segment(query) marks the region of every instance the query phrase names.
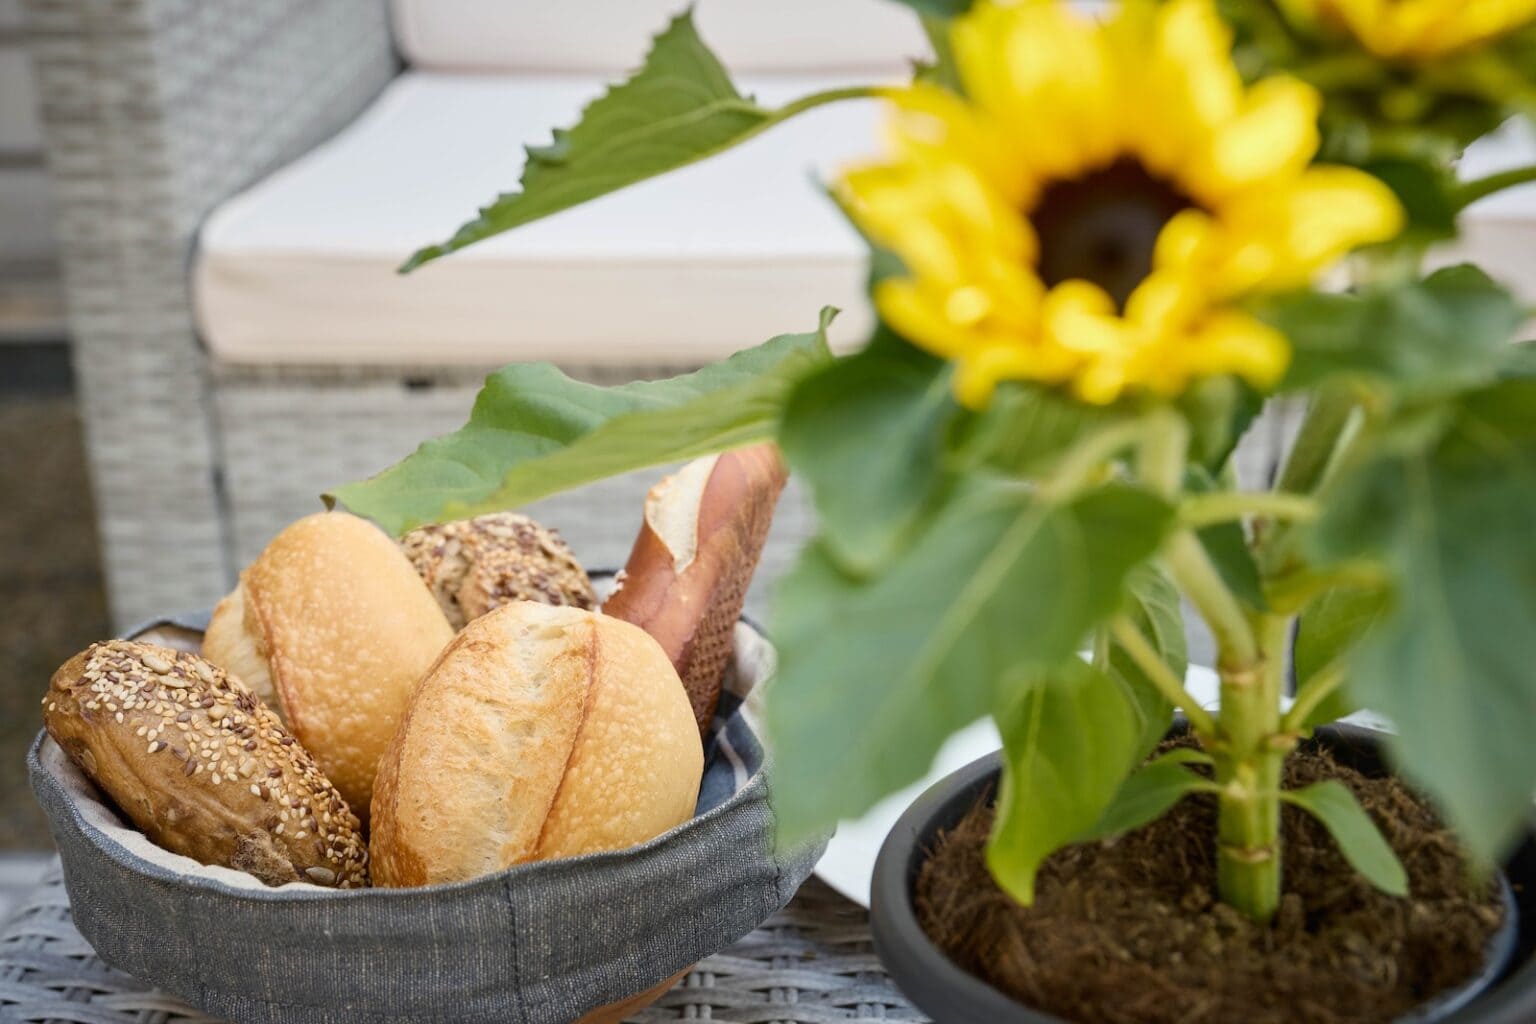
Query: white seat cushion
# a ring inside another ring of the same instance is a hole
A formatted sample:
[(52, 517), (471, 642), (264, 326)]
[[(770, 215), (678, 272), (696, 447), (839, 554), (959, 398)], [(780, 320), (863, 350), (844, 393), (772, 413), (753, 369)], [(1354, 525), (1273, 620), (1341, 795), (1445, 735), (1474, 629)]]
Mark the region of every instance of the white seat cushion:
[[(879, 105), (873, 101), (845, 102), (816, 110), (777, 127), (734, 151), (508, 233), (401, 277), (394, 270), (419, 245), (442, 240), (499, 191), (516, 188), (526, 142), (547, 142), (550, 126), (571, 124), (602, 84), (588, 76), (470, 76), (411, 71), (401, 76), (361, 118), (332, 140), (216, 209), (202, 229), (193, 275), (198, 326), (215, 358), (233, 364), (487, 365), (520, 359), (550, 359), (573, 365), (708, 361), (783, 332), (809, 330), (824, 303), (844, 309), (834, 333), (847, 346), (869, 328), (862, 243), (817, 183), (845, 164), (877, 152)], [(742, 88), (771, 104), (844, 82), (798, 76), (743, 78)]]
[[(476, 208), (519, 178), (522, 142), (543, 142), (551, 125), (569, 124), (601, 85), (587, 76), (471, 76), (409, 71), (340, 136), (218, 208), (203, 228), (194, 277), (199, 328), (215, 357), (232, 364), (489, 365), (520, 359), (549, 359), (570, 364), (626, 365), (709, 361), (782, 332), (809, 329), (822, 303), (843, 308), (833, 336), (843, 348), (859, 342), (870, 325), (862, 244), (813, 179), (878, 151), (879, 106), (870, 100), (834, 105), (792, 120), (732, 152), (503, 235), (401, 277), (393, 270), (416, 246), (443, 239)], [(1474, 258), (1532, 303), (1536, 294), (1536, 186), (1526, 186), (1479, 203), (1469, 211), (1464, 239), (1435, 253), (1434, 263)], [(1462, 167), (1466, 177), (1536, 160), (1536, 138), (1518, 126), (1473, 148)], [(840, 82), (799, 76), (745, 78), (743, 88), (772, 103)]]
[[(621, 72), (635, 67), (648, 41), (687, 5), (683, 0), (416, 0), (392, 0), (393, 25), (396, 42), (413, 66), (431, 70), (519, 73), (534, 71)], [(767, 72), (883, 71), (896, 75), (906, 68), (904, 61), (929, 52), (918, 19), (911, 10), (889, 0), (699, 0), (694, 20), (702, 37), (734, 73)]]

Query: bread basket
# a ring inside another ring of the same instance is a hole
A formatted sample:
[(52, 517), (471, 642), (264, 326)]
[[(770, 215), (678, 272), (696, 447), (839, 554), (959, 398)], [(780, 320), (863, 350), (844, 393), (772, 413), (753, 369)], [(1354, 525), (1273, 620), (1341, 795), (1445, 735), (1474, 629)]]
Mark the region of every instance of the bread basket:
[[(520, 1022), (524, 1024), (617, 1020), (661, 993), (700, 959), (732, 943), (785, 904), (808, 876), (825, 842), (784, 850), (777, 842), (768, 763), (747, 699), (754, 685), (772, 673), (773, 649), (759, 630), (745, 620), (736, 628), (736, 652), (705, 754), (705, 774), (694, 818), (635, 849), (520, 866), (469, 882), (412, 889), (332, 890), (300, 883), (270, 889), (238, 871), (206, 866), (160, 849), (125, 824), (44, 732), (28, 755), (31, 782), (57, 841), (76, 925), (104, 961), (209, 1013), (239, 1021), (328, 1024), (345, 1021)], [(195, 646), (207, 616), (162, 620), (133, 634), (178, 646)]]

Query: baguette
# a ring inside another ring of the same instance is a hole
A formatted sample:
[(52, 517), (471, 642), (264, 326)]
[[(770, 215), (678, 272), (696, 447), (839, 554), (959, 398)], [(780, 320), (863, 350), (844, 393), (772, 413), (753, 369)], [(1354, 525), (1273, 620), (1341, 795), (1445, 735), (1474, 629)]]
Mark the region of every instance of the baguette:
[(660, 643), (684, 684), (701, 734), (707, 733), (718, 704), (724, 672), (733, 652), (734, 630), (771, 525), (775, 505), (787, 479), (787, 469), (773, 444), (762, 444), (696, 460), (650, 489), (640, 532), (616, 589), (603, 605), (603, 613), (641, 626)]

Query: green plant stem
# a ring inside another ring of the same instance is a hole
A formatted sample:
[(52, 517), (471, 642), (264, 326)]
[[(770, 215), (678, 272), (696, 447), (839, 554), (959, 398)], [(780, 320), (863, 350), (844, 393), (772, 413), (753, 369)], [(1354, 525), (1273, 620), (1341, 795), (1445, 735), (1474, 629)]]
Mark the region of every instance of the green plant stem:
[(1294, 741), (1281, 733), (1279, 706), (1289, 619), (1276, 614), (1256, 617), (1259, 659), (1244, 671), (1222, 671), (1221, 680), (1220, 742), (1215, 750), (1216, 781), (1221, 790), (1218, 800), (1218, 888), (1222, 900), (1257, 922), (1268, 922), (1278, 908), (1281, 894), (1280, 795), (1283, 761)]
[(1237, 520), (1249, 515), (1296, 522), (1309, 522), (1319, 517), (1321, 510), (1316, 500), (1307, 495), (1278, 492), (1216, 492), (1189, 496), (1183, 500), (1179, 510), (1179, 522), (1196, 529), (1213, 524)]
[(1211, 629), (1218, 648), (1218, 669), (1240, 673), (1253, 671), (1258, 661), (1259, 652), (1252, 628), (1240, 604), (1227, 587), (1199, 541), (1189, 529), (1180, 529), (1165, 545), (1164, 562), (1175, 583), (1194, 604)]
[(1176, 500), (1180, 492), (1186, 465), (1189, 441), (1189, 429), (1185, 420), (1171, 409), (1165, 407), (1156, 410), (1136, 424), (1141, 441), (1137, 469), (1142, 482), (1149, 488), (1170, 501)]
[(825, 90), (804, 96), (774, 110), (771, 121), (763, 126), (768, 127), (798, 114), (822, 105), (849, 99), (876, 98), (888, 95), (892, 90), (885, 86), (850, 86)]
[(1390, 576), (1380, 562), (1364, 559), (1351, 559), (1324, 568), (1296, 567), (1272, 579), (1265, 584), (1265, 599), (1272, 611), (1287, 613), (1299, 613), (1312, 600), (1326, 591), (1338, 587), (1362, 590), (1383, 590), (1390, 584)]
[(1123, 616), (1118, 616), (1110, 622), (1110, 631), (1121, 646), (1163, 696), (1175, 706), (1183, 709), (1191, 726), (1197, 734), (1209, 737), (1216, 736), (1216, 720), (1188, 693), (1182, 682), (1131, 620)]
[(1346, 673), (1342, 662), (1332, 662), (1312, 676), (1298, 693), (1294, 702), (1282, 719), (1281, 731), (1288, 733), (1296, 732), (1306, 727), (1310, 715), (1345, 682)]
[(1079, 442), (1062, 457), (1048, 478), (1040, 484), (1039, 493), (1048, 500), (1067, 500), (1088, 484), (1094, 482), (1094, 477), (1113, 456), (1137, 443), (1143, 436), (1143, 424), (1135, 419), (1111, 425), (1090, 434)]
[(935, 76), (938, 82), (957, 94), (963, 92), (963, 84), (960, 80), (951, 42), (949, 20), (935, 15), (924, 14), (920, 16), (922, 27), (934, 51)]
[(1503, 171), (1464, 183), (1456, 191), (1453, 198), (1456, 209), (1461, 210), (1483, 198), (1508, 188), (1536, 181), (1536, 163)]

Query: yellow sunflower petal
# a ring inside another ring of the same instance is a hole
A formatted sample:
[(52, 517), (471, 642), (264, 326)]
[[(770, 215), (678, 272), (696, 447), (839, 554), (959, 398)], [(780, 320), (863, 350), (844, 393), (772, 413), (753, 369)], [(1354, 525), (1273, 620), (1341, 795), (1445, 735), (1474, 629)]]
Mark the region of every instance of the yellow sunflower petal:
[(1122, 342), (1124, 326), (1116, 315), (1113, 300), (1102, 288), (1088, 281), (1068, 280), (1052, 288), (1046, 296), (1042, 310), (1043, 329), (1049, 342), (1068, 351), (1084, 353), (1111, 351)]
[(1123, 318), (1153, 335), (1166, 335), (1179, 332), (1206, 308), (1208, 298), (1198, 280), (1190, 276), (1166, 271), (1153, 273), (1133, 292), (1126, 304)]
[[(1243, 94), (1242, 81), (1230, 58), (1231, 35), (1209, 0), (1173, 0), (1157, 8), (1151, 24), (1152, 36), (1144, 53), (1130, 58), (1143, 66), (1138, 75), (1128, 76), (1123, 98), (1127, 106), (1128, 127), (1134, 134), (1134, 147), (1150, 170), (1175, 178), (1189, 162), (1207, 151), (1213, 134), (1240, 111)], [(1137, 26), (1145, 17), (1143, 0), (1129, 0), (1122, 9), (1128, 28), (1121, 52), (1133, 44)]]
[(1016, 161), (1036, 175), (1069, 176), (1106, 161), (1119, 143), (1115, 62), (1094, 23), (1061, 3), (1035, 1), (1009, 5), (982, 3), (953, 24), (951, 38), (967, 94), (1016, 144), (1012, 152)]
[(838, 193), (857, 221), (874, 240), (894, 251), (915, 274), (956, 282), (980, 276), (977, 266), (1000, 262), (1016, 265), (1034, 261), (1036, 239), (1020, 216), (995, 193), (978, 169), (959, 161), (929, 159), (860, 169), (845, 174)]
[(957, 323), (950, 318), (945, 294), (909, 279), (891, 279), (878, 284), (873, 292), (874, 303), (883, 320), (899, 334), (926, 350), (942, 357), (957, 358), (970, 351), (974, 343), (974, 323)]
[(1193, 375), (1235, 374), (1259, 389), (1267, 389), (1279, 382), (1289, 364), (1291, 353), (1289, 342), (1280, 332), (1245, 313), (1227, 311), (1212, 315), (1182, 350), (1183, 358), (1178, 361), (1187, 372)]
[(1356, 38), (1364, 48), (1384, 58), (1422, 62), (1492, 40), (1536, 19), (1536, 0), (1284, 0), (1286, 7), (1302, 20), (1340, 26)]
[(1269, 290), (1307, 284), (1319, 271), (1361, 245), (1388, 240), (1401, 231), (1405, 219), (1402, 207), (1390, 189), (1378, 179), (1357, 169), (1334, 166), (1316, 166), (1287, 183), (1246, 197), (1229, 211), (1229, 220), (1223, 227), (1264, 247), (1273, 262), (1262, 285)]
[(1222, 129), (1212, 141), (1206, 165), (1200, 168), (1200, 181), (1193, 189), (1208, 202), (1215, 201), (1239, 188), (1250, 187), (1278, 176), (1296, 174), (1311, 161), (1319, 145), (1318, 117), (1322, 99), (1314, 87), (1295, 79), (1277, 76), (1258, 82), (1249, 92), (1242, 112)]
[(976, 167), (999, 191), (1005, 201), (1016, 208), (1032, 201), (1040, 186), (1039, 176), (1012, 157), (1001, 133), (973, 108), (950, 90), (925, 83), (916, 83), (909, 88), (893, 91), (892, 98), (894, 111), (890, 131), (897, 149), (905, 152), (924, 151)]

